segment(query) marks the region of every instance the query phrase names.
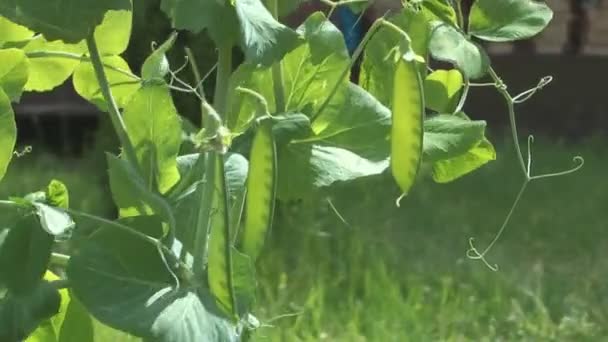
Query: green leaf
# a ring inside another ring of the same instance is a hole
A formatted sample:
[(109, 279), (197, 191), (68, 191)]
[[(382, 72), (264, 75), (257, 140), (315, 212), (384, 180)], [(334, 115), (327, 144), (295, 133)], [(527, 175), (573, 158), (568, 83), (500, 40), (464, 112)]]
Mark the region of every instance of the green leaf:
[(18, 49), (5, 49), (0, 51), (0, 59), (2, 62), (0, 65), (0, 88), (7, 94), (11, 101), (18, 102), (20, 98), (29, 75), (29, 63), (23, 51)]
[[(314, 113), (327, 98), (332, 87), (339, 82), (348, 83), (347, 77), (340, 79), (343, 73), (349, 66), (349, 59), (347, 50), (340, 31), (327, 20), (322, 13), (314, 13), (298, 30), (307, 42), (286, 55), (282, 62), (284, 77), (284, 84), (287, 112), (309, 114)], [(233, 74), (230, 81), (228, 99), (229, 107), (227, 125), (230, 130), (237, 134), (245, 131), (251, 121), (260, 112), (257, 100), (236, 90), (239, 87), (248, 88), (256, 91), (266, 99), (271, 113), (276, 113), (276, 106), (274, 101), (273, 82), (270, 69), (243, 64)], [(320, 43), (326, 40), (335, 41), (335, 44)]]
[[(106, 226), (93, 235), (72, 258), (67, 270), (74, 293), (92, 315), (107, 325), (137, 336), (163, 342), (214, 341), (237, 341), (238, 337), (233, 326), (215, 313), (207, 293), (193, 284), (182, 283), (180, 287), (176, 287), (175, 281), (159, 254), (156, 247), (122, 230), (116, 230)], [(150, 236), (159, 236), (162, 232), (161, 224), (152, 217), (138, 217), (121, 221), (128, 226)]]
[(245, 54), (245, 60), (250, 63), (268, 66), (281, 60), (285, 54), (291, 51), (300, 44), (300, 37), (296, 32), (274, 19), (272, 15), (261, 2), (261, 0), (235, 0), (236, 13), (240, 23), (241, 33), (241, 45)]
[(65, 313), (65, 317), (62, 323), (57, 342), (73, 342), (77, 341), (82, 342), (90, 342), (94, 341), (95, 331), (94, 332), (93, 320), (89, 313), (76, 297), (72, 297)]
[(187, 30), (198, 33), (205, 29), (217, 45), (224, 43), (229, 44), (237, 41), (239, 33), (239, 24), (235, 9), (227, 0), (217, 0), (212, 1), (206, 0), (161, 0), (161, 9), (164, 11), (171, 21), (173, 28), (181, 30)]
[(132, 10), (130, 7), (129, 10), (113, 11), (107, 11), (102, 22), (95, 30), (94, 36), (99, 50), (102, 55), (117, 55), (121, 54), (127, 49), (131, 35), (132, 23)]
[(114, 202), (120, 210), (120, 216), (125, 217), (156, 214), (160, 216), (164, 221), (170, 225), (171, 229), (175, 229), (176, 223), (170, 207), (163, 197), (159, 195), (147, 187), (143, 180), (132, 167), (128, 161), (118, 158), (108, 153), (107, 158), (109, 169), (108, 171), (111, 191)]
[[(399, 33), (390, 28), (382, 27), (372, 38), (366, 46), (360, 74), (360, 85), (374, 96), (383, 104), (388, 107), (392, 107), (392, 97), (395, 71), (397, 64), (393, 58), (391, 58), (395, 48), (401, 45), (403, 38)], [(399, 27), (403, 30), (412, 38), (411, 47), (415, 54), (426, 58), (428, 51), (428, 42), (430, 35), (428, 19), (423, 11), (415, 11), (409, 8), (404, 8), (402, 12), (390, 18), (391, 22)], [(421, 63), (419, 69), (421, 75), (426, 75), (426, 65)]]
[[(141, 86), (140, 82), (125, 74), (124, 72), (132, 74), (128, 64), (121, 56), (108, 56), (102, 57), (102, 61), (106, 66), (104, 69), (109, 82), (112, 94), (119, 108), (124, 108), (130, 100), (133, 95)], [(73, 76), (73, 82), (75, 90), (81, 97), (94, 104), (103, 111), (108, 112), (108, 107), (101, 92), (93, 66), (90, 62), (82, 62), (75, 70)], [(116, 71), (116, 69), (119, 69), (125, 72)]]
[(25, 26), (34, 31), (44, 34), (47, 39), (52, 40), (60, 39), (69, 43), (75, 43), (84, 39), (93, 32), (94, 28), (101, 23), (104, 15), (109, 10), (130, 10), (131, 6), (130, 0), (107, 0), (103, 1), (93, 0), (48, 0), (44, 1), (32, 0), (10, 0), (0, 3), (0, 14), (12, 21)]
[(463, 76), (458, 70), (454, 69), (450, 70), (437, 70), (426, 77), (424, 84), (424, 88), (426, 107), (439, 113), (446, 113), (450, 114), (454, 112), (459, 102), (461, 90), (463, 86)]
[[(25, 339), (39, 327), (39, 325), (58, 313), (61, 305), (61, 297), (59, 291), (52, 285), (44, 281), (38, 281), (32, 289), (26, 292), (14, 293), (10, 293), (0, 300), (0, 341), (21, 341)], [(47, 330), (43, 330), (42, 333), (47, 333), (52, 331)], [(44, 336), (54, 338), (53, 334)]]
[(123, 116), (130, 140), (134, 146), (147, 189), (157, 188), (160, 193), (165, 193), (178, 182), (180, 177), (176, 160), (181, 143), (181, 124), (170, 94), (167, 87), (159, 85), (148, 85), (138, 90), (124, 110)]
[(14, 23), (4, 17), (0, 16), (0, 47), (7, 42), (16, 42), (25, 40), (30, 38), (35, 34), (25, 27)]
[(459, 178), (479, 168), (487, 163), (496, 159), (496, 152), (493, 146), (487, 139), (483, 139), (479, 144), (468, 151), (463, 155), (448, 159), (438, 161), (433, 164), (433, 178), (436, 183), (447, 183)]
[(14, 114), (9, 97), (0, 88), (0, 181), (4, 176), (9, 164), (13, 156), (16, 141), (17, 131)]
[(452, 26), (441, 23), (435, 23), (432, 33), (429, 45), (429, 49), (433, 57), (440, 61), (451, 63), (461, 71), (466, 78), (471, 79), (475, 79), (480, 78), (485, 75), (490, 65), (490, 61), (485, 51), (477, 44), (467, 39), (463, 33)]
[(449, 0), (423, 0), (422, 4), (425, 15), (430, 20), (437, 19), (457, 27), (457, 17), (456, 12), (452, 6)]
[(531, 38), (541, 32), (549, 23), (553, 16), (553, 12), (544, 2), (529, 0), (476, 0), (473, 4), (469, 17), (469, 32), (476, 37), (489, 41), (502, 42), (518, 40)]
[(20, 219), (12, 228), (0, 230), (0, 291), (3, 287), (14, 293), (18, 294), (30, 292), (36, 287), (44, 275), (51, 252), (51, 248), (53, 244), (53, 237), (49, 234), (40, 229), (40, 225), (35, 216), (30, 214)]
[[(26, 91), (48, 91), (64, 83), (71, 75), (80, 62), (78, 58), (82, 56), (86, 51), (86, 45), (82, 43), (76, 44), (66, 44), (60, 41), (56, 41), (50, 42), (39, 36), (29, 42), (23, 49), (28, 56), (30, 63), (30, 75), (25, 87)], [(50, 52), (53, 53), (67, 53), (74, 56), (74, 58), (56, 57), (50, 57), (46, 54)]]
[(350, 181), (358, 178), (381, 174), (388, 166), (388, 160), (380, 161), (373, 161), (363, 158), (347, 149), (317, 144), (290, 144), (278, 150), (278, 167), (279, 173), (278, 180), (277, 197), (284, 200), (303, 198), (309, 196), (314, 189), (328, 186), (340, 181)]
[[(63, 289), (59, 291), (61, 303), (57, 314), (41, 322), (37, 329), (27, 338), (26, 342), (59, 342), (59, 336), (67, 314), (74, 299), (70, 297), (67, 289)], [(49, 281), (55, 281), (61, 279), (51, 272), (47, 271), (44, 276), (44, 280)], [(92, 341), (89, 339), (81, 339), (77, 341), (87, 342)]]
[(156, 49), (152, 53), (144, 62), (142, 69), (142, 77), (144, 81), (158, 80), (162, 80), (170, 71), (170, 67), (169, 62), (165, 54), (171, 49), (177, 38), (177, 34), (173, 33), (167, 40)]
[(484, 137), (486, 124), (486, 121), (473, 121), (454, 115), (439, 115), (426, 120), (424, 124), (424, 142), (423, 151), (425, 156), (425, 160), (431, 162), (453, 158), (464, 154), (472, 148), (478, 145)]
[(391, 126), (390, 111), (371, 95), (352, 83), (348, 83), (332, 100), (324, 112), (312, 122), (313, 133), (308, 137), (295, 140), (278, 148), (278, 175), (277, 196), (282, 199), (306, 197), (316, 188), (328, 186), (339, 181), (349, 181), (362, 177), (380, 174), (387, 168), (390, 151), (388, 138)]
[(303, 141), (316, 142), (336, 147), (344, 148), (364, 158), (374, 161), (381, 161), (387, 159), (389, 155), (389, 138), (391, 123), (391, 111), (380, 103), (377, 99), (360, 87), (352, 83), (348, 83), (346, 87), (342, 88), (332, 100), (325, 111), (315, 119), (312, 125), (315, 136), (299, 139)]
[(312, 132), (311, 122), (309, 117), (301, 113), (289, 113), (282, 115), (274, 115), (272, 118), (272, 128), (271, 130), (277, 145), (283, 145), (298, 139), (304, 139), (310, 136)]

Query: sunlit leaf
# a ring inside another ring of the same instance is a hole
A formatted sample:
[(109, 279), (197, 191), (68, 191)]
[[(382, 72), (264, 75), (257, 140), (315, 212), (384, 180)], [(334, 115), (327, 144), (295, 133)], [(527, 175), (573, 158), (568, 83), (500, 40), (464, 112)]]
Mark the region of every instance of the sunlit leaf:
[(438, 161), (433, 164), (433, 178), (435, 182), (442, 183), (447, 183), (459, 178), (479, 168), (487, 163), (496, 159), (496, 152), (493, 146), (487, 139), (483, 139), (479, 144), (468, 151), (463, 155), (448, 159)]
[(484, 138), (486, 123), (485, 121), (473, 121), (454, 115), (439, 115), (426, 120), (424, 124), (424, 144), (423, 148), (425, 161), (435, 161), (453, 158), (464, 154), (472, 148), (478, 145)]
[(6, 95), (14, 102), (18, 102), (20, 98), (29, 75), (29, 62), (22, 50), (16, 49), (5, 49), (0, 51), (0, 59), (3, 63), (0, 63), (0, 89), (3, 89)]
[(9, 97), (0, 88), (0, 182), (5, 174), (8, 166), (12, 158), (16, 141), (17, 130), (13, 111)]
[(439, 113), (451, 113), (455, 110), (459, 100), (459, 95), (463, 85), (463, 76), (458, 70), (452, 69), (454, 70), (437, 70), (426, 77), (424, 84), (425, 101), (426, 107)]

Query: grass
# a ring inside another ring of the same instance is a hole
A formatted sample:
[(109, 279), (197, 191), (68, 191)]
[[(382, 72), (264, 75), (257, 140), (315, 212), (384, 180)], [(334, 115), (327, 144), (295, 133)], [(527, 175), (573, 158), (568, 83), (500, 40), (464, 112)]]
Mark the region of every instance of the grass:
[[(588, 164), (576, 175), (531, 184), (505, 233), (488, 256), (489, 261), (499, 265), (500, 270), (494, 273), (480, 262), (466, 259), (469, 237), (475, 237), (478, 248), (482, 249), (493, 238), (520, 187), (522, 179), (509, 144), (500, 144), (499, 160), (472, 175), (447, 185), (434, 184), (425, 175), (398, 209), (393, 205), (398, 193), (390, 178), (362, 180), (353, 185), (336, 185), (327, 195), (343, 220), (337, 215), (323, 196), (310, 201), (280, 206), (275, 227), (259, 266), (259, 302), (256, 314), (263, 324), (254, 337), (256, 341), (608, 341), (608, 211), (608, 186), (605, 177), (608, 164), (604, 138), (568, 145), (540, 139), (534, 147), (537, 172), (568, 168), (571, 155), (582, 153)], [(112, 211), (104, 186), (103, 161), (87, 160), (57, 162), (55, 158), (33, 154), (17, 160), (0, 188), (0, 196), (15, 195), (41, 188), (52, 178), (64, 180), (70, 188), (73, 206), (104, 215)]]

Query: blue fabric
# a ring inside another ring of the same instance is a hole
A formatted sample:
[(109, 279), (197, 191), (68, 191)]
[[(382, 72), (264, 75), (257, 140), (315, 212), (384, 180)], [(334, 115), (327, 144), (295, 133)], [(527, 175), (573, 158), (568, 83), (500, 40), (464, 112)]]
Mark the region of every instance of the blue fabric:
[(341, 6), (336, 9), (335, 14), (338, 22), (337, 25), (342, 32), (344, 36), (346, 45), (351, 56), (357, 47), (361, 41), (363, 32), (361, 24), (358, 20), (358, 15), (348, 8), (349, 7)]

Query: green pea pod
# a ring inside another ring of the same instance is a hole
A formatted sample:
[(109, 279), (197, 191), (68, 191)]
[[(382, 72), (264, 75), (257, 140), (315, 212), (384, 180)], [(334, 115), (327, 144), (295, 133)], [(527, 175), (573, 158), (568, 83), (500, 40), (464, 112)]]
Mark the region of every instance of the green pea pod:
[(254, 261), (256, 260), (260, 253), (264, 243), (268, 231), (272, 224), (274, 212), (277, 171), (277, 159), (276, 146), (272, 131), (271, 122), (265, 122), (258, 129), (254, 138), (251, 151), (250, 162), (250, 166), (247, 183), (246, 211), (244, 230), (242, 236), (242, 251)]
[(210, 232), (208, 252), (208, 272), (209, 286), (211, 291), (216, 298), (220, 306), (229, 314), (234, 314), (236, 309), (234, 298), (234, 294), (232, 276), (232, 245), (230, 239), (230, 224), (228, 200), (224, 166), (224, 157), (212, 151), (208, 157), (213, 159), (213, 169), (206, 172), (214, 172), (214, 176), (207, 179), (213, 179), (213, 191), (210, 215)]
[(403, 194), (397, 201), (398, 206), (401, 199), (407, 195), (414, 182), (420, 166), (423, 142), (423, 121), (425, 104), (424, 103), (423, 85), (415, 62), (409, 62), (401, 58), (397, 63), (394, 80), (391, 139), (391, 167), (392, 173)]

